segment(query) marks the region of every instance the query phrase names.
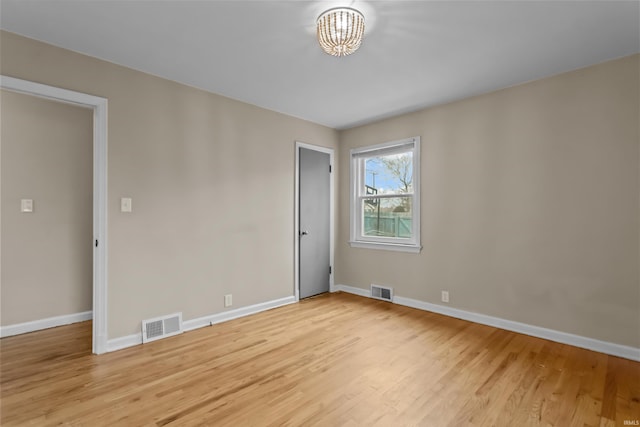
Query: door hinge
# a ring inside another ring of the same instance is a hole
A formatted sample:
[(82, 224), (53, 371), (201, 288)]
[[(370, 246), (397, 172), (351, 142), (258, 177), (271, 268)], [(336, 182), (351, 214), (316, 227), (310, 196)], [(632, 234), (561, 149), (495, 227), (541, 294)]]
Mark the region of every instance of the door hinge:
[(332, 266), (329, 266), (329, 273), (331, 276), (332, 272)]
[(95, 243), (95, 247), (98, 247), (98, 241), (96, 238)]
[(332, 165), (329, 165), (329, 172), (332, 173)]

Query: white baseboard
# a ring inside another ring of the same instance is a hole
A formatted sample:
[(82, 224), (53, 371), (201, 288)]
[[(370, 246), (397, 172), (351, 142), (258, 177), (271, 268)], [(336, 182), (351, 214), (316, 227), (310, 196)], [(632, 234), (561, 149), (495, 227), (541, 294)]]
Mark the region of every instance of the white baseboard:
[(189, 331), (206, 326), (231, 320), (274, 308), (290, 304), (296, 302), (294, 296), (291, 296), (283, 298), (253, 305), (211, 315), (189, 320), (183, 322), (183, 331)]
[[(182, 326), (184, 332), (189, 331), (203, 327), (258, 313), (267, 310), (297, 302), (294, 296), (287, 297), (265, 302), (224, 312), (184, 321)], [(142, 333), (135, 334), (108, 340), (107, 345), (107, 352), (114, 351), (137, 345), (142, 344)]]
[(37, 331), (64, 325), (90, 320), (92, 319), (93, 315), (92, 310), (83, 312), (57, 316), (48, 318), (11, 325), (4, 326), (0, 327), (0, 338)]
[(138, 333), (113, 339), (109, 339), (107, 342), (106, 352), (110, 352), (119, 350), (141, 344), (143, 343), (142, 338), (142, 332)]
[[(448, 307), (395, 295), (392, 301), (397, 304), (444, 315), (515, 332), (595, 351), (636, 361), (640, 361), (640, 348), (631, 347), (559, 331), (536, 326), (486, 315)], [(335, 285), (336, 290), (361, 296), (370, 297), (368, 290), (344, 285)]]
[(339, 285), (335, 285), (335, 291), (340, 291), (365, 297), (370, 297), (370, 290), (338, 284)]

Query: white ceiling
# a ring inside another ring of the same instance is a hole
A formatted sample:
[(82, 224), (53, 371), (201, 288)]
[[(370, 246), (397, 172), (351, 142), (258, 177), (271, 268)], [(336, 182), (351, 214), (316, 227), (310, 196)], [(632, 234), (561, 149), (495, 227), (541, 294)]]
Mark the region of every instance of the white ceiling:
[[(640, 48), (640, 1), (618, 1), (338, 1), (88, 0), (0, 0), (0, 28), (266, 108), (339, 129), (351, 127), (398, 114), (490, 91), (639, 52)], [(364, 43), (354, 55), (336, 59), (322, 52), (315, 39), (315, 19), (326, 8), (345, 4), (358, 8), (365, 14), (366, 26)]]

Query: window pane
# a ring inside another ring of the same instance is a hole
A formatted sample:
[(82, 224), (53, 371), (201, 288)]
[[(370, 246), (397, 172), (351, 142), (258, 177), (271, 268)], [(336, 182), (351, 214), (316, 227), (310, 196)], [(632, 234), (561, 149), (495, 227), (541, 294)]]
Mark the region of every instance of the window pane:
[(409, 196), (407, 197), (377, 198), (369, 199), (363, 199), (363, 236), (369, 236), (399, 238), (412, 238), (412, 206), (413, 198)]
[(413, 188), (412, 182), (413, 176), (413, 171), (412, 152), (405, 152), (403, 153), (370, 157), (365, 159), (365, 194), (413, 193)]

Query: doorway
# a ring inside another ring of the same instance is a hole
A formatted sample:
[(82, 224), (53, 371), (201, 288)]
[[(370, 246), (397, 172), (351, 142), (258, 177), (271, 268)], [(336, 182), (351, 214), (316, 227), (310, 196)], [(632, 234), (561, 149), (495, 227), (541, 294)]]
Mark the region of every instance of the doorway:
[(294, 233), (295, 241), (295, 292), (297, 300), (328, 292), (333, 290), (333, 238), (334, 234), (333, 213), (333, 159), (334, 153), (332, 149), (296, 142), (296, 224)]
[(107, 220), (106, 216), (107, 196), (107, 99), (99, 97), (6, 76), (0, 76), (0, 88), (10, 91), (89, 108), (93, 111), (93, 239), (93, 290), (92, 313), (93, 320), (92, 329), (92, 352), (96, 354), (107, 352), (107, 269)]

